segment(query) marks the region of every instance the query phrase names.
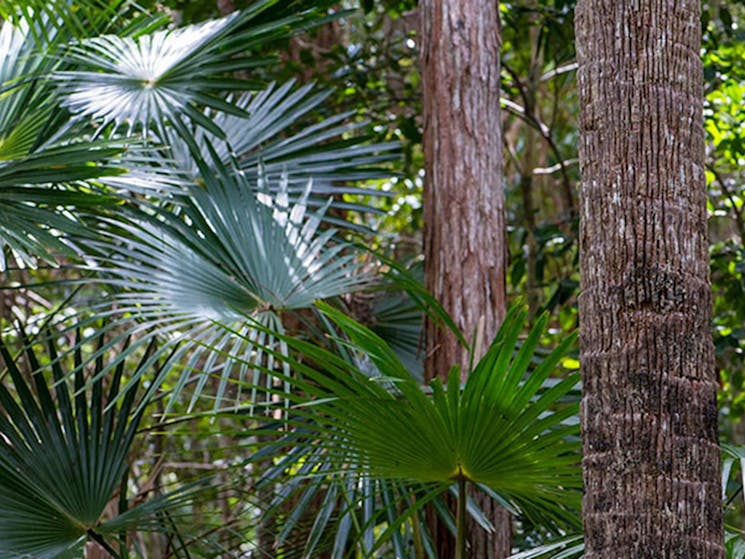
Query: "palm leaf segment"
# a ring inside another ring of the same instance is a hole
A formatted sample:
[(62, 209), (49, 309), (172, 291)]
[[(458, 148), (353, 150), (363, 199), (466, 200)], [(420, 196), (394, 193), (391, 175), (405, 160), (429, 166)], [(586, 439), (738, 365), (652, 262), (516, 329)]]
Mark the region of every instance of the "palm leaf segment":
[(12, 0), (0, 0), (0, 18), (15, 24), (26, 23), (32, 26), (32, 37), (38, 44), (46, 44), (52, 36), (71, 37), (89, 37), (94, 34), (116, 31), (136, 34), (168, 23), (169, 19), (165, 12), (148, 13), (140, 6), (127, 0), (26, 0), (19, 2)]
[[(34, 371), (32, 384), (27, 381), (7, 348), (0, 342), (0, 350), (12, 380), (14, 392), (0, 383), (0, 557), (32, 556), (39, 558), (54, 557), (65, 550), (76, 547), (92, 531), (100, 535), (158, 522), (157, 515), (178, 503), (186, 494), (178, 492), (131, 509), (119, 517), (107, 521), (102, 518), (103, 510), (115, 494), (128, 470), (127, 457), (143, 413), (142, 408), (137, 412), (137, 382), (120, 391), (124, 362), (119, 365), (110, 380), (109, 390), (105, 391), (100, 373), (103, 367), (103, 357), (96, 362), (93, 381), (87, 396), (80, 355), (76, 355), (76, 369), (73, 382), (63, 370), (54, 347), (50, 341), (49, 353), (51, 376), (40, 367), (37, 353), (28, 346), (25, 358)], [(140, 372), (147, 355), (135, 369)]]
[[(296, 203), (291, 203), (284, 181), (272, 193), (262, 184), (257, 192), (241, 174), (215, 163), (212, 170), (203, 167), (204, 186), (193, 188), (192, 195), (177, 206), (178, 212), (159, 211), (149, 220), (104, 220), (101, 231), (104, 241), (89, 243), (96, 253), (93, 268), (116, 293), (101, 311), (133, 316), (154, 335), (172, 335), (172, 340), (184, 340), (193, 352), (187, 369), (196, 364), (208, 346), (213, 356), (200, 369), (210, 372), (213, 367), (222, 367), (219, 393), (224, 391), (232, 370), (232, 360), (216, 363), (214, 351), (243, 357), (252, 353), (255, 344), (271, 344), (272, 337), (253, 328), (255, 321), (270, 329), (282, 331), (281, 313), (312, 308), (315, 301), (340, 295), (361, 287), (368, 281), (349, 246), (334, 241), (334, 229), (319, 230), (324, 209), (310, 213), (307, 207), (307, 190)], [(198, 396), (208, 375), (194, 372), (202, 378), (193, 395)], [(192, 378), (185, 372), (178, 386), (184, 385)], [(239, 380), (251, 369), (241, 366)], [(225, 331), (224, 326), (237, 331), (239, 336)], [(112, 304), (117, 311), (106, 311)]]
[[(296, 432), (258, 451), (249, 459), (254, 468), (261, 468), (262, 475), (258, 483), (260, 488), (278, 488), (276, 493), (262, 513), (263, 518), (278, 516), (281, 528), (277, 536), (277, 544), (282, 553), (293, 556), (316, 557), (331, 548), (331, 558), (347, 557), (352, 545), (360, 550), (362, 557), (379, 557), (384, 546), (395, 549), (395, 557), (408, 557), (411, 543), (417, 536), (411, 525), (424, 521), (418, 517), (425, 505), (440, 495), (442, 488), (407, 481), (382, 479), (353, 475), (339, 476), (336, 462), (327, 460), (326, 445), (317, 445), (313, 448), (295, 445), (298, 439)], [(267, 427), (281, 433), (286, 423), (278, 422)], [(274, 452), (285, 443), (288, 445), (284, 454)], [(400, 503), (411, 503), (401, 510)]]

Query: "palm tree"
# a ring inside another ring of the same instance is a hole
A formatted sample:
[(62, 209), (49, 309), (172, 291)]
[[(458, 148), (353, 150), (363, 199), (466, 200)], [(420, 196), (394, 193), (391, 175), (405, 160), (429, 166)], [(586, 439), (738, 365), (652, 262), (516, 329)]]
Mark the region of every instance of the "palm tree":
[[(97, 377), (116, 371), (142, 351), (142, 343), (158, 338), (166, 342), (147, 354), (140, 366), (125, 371), (128, 389), (146, 378), (152, 389), (166, 376), (187, 347), (168, 353), (180, 340), (198, 348), (211, 345), (211, 357), (200, 361), (200, 351), (192, 355), (176, 387), (190, 383), (189, 365), (199, 362), (198, 385), (191, 395), (196, 400), (213, 365), (222, 368), (217, 405), (232, 370), (215, 360), (225, 350), (242, 357), (267, 341), (262, 332), (248, 345), (232, 334), (218, 333), (213, 323), (217, 316), (225, 325), (238, 324), (245, 335), (253, 318), (282, 332), (280, 313), (309, 306), (317, 298), (340, 295), (363, 283), (347, 244), (333, 241), (334, 231), (318, 229), (329, 203), (352, 209), (360, 207), (331, 197), (356, 192), (339, 181), (382, 176), (375, 166), (391, 158), (392, 145), (366, 145), (354, 138), (334, 139), (354, 133), (363, 123), (345, 124), (346, 114), (299, 126), (299, 120), (319, 105), (328, 94), (290, 83), (280, 86), (208, 78), (257, 62), (237, 55), (248, 47), (272, 39), (309, 20), (308, 13), (251, 27), (251, 20), (274, 2), (262, 2), (228, 20), (174, 31), (148, 31), (154, 20), (147, 17), (144, 34), (124, 25), (118, 34), (89, 39), (70, 32), (55, 19), (21, 18), (17, 26), (7, 23), (2, 28), (3, 85), (10, 93), (2, 98), (3, 132), (2, 195), (8, 209), (6, 245), (18, 262), (34, 266), (40, 256), (51, 263), (63, 256), (85, 275), (94, 270), (112, 295), (109, 307), (99, 306), (81, 313), (77, 328), (87, 328), (103, 315), (113, 315), (105, 329), (113, 332), (106, 344), (90, 353), (88, 359), (100, 364)], [(175, 54), (167, 65), (149, 69), (147, 60), (169, 48)], [(130, 334), (136, 334), (132, 343), (107, 363), (102, 357)], [(156, 277), (178, 279), (177, 268), (182, 269), (180, 297), (174, 297), (173, 282), (151, 283)], [(229, 86), (262, 88), (238, 97), (221, 93)], [(76, 350), (81, 351), (100, 334), (96, 332), (77, 341)], [(164, 374), (155, 377), (148, 372), (162, 357)], [(62, 1), (61, 13), (77, 18), (78, 12)], [(190, 324), (192, 328), (170, 340), (166, 334)], [(192, 78), (195, 68), (202, 72), (204, 92)], [(149, 266), (154, 276), (137, 274), (137, 266)], [(87, 516), (87, 524), (98, 522), (100, 509)], [(132, 102), (141, 103), (147, 110), (131, 112)], [(140, 71), (160, 71), (143, 81)], [(21, 412), (7, 398), (3, 408)], [(201, 262), (203, 275), (195, 274), (194, 262)], [(134, 308), (137, 316), (116, 319)], [(223, 214), (224, 208), (233, 208), (232, 218)], [(240, 381), (246, 373), (245, 367), (236, 373)], [(102, 229), (92, 235), (92, 223)], [(68, 533), (77, 542), (80, 532)], [(55, 543), (63, 548), (73, 540)], [(172, 320), (164, 326), (163, 313)], [(152, 305), (141, 306), (149, 296)]]
[(672, 7), (652, 2), (640, 4), (587, 0), (578, 3), (576, 19), (580, 110), (581, 218), (581, 294), (580, 299), (585, 491), (584, 506), (586, 557), (635, 556), (725, 557), (720, 484), (717, 390), (710, 322), (711, 313), (704, 162), (703, 98), (699, 1), (680, 1)]

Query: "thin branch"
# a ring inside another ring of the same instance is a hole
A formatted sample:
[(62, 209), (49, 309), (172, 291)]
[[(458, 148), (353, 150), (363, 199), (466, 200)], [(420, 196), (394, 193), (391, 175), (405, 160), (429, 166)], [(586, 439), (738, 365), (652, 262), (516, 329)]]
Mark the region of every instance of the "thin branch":
[(548, 167), (537, 167), (533, 169), (533, 175), (549, 175), (561, 170), (562, 167), (567, 167), (579, 163), (579, 158), (572, 158), (556, 164), (552, 166)]
[(540, 81), (545, 82), (550, 80), (559, 75), (577, 70), (578, 66), (577, 62), (573, 62), (562, 66), (561, 66), (547, 72), (541, 76)]
[(745, 238), (745, 220), (743, 216), (742, 208), (738, 208), (734, 199), (734, 195), (727, 185), (725, 181), (713, 165), (707, 165), (707, 169), (714, 175), (715, 179), (720, 185), (722, 190), (729, 201), (733, 211), (735, 219), (741, 239)]
[[(576, 212), (570, 177), (566, 168), (563, 163), (563, 159), (557, 145), (554, 140), (550, 129), (541, 120), (536, 114), (534, 110), (529, 111), (508, 99), (500, 98), (501, 103), (512, 112), (539, 131), (551, 150), (560, 165), (565, 200), (570, 214), (575, 216)], [(528, 106), (530, 99), (524, 85), (517, 74), (508, 65), (503, 63), (502, 66), (512, 78), (526, 106)]]

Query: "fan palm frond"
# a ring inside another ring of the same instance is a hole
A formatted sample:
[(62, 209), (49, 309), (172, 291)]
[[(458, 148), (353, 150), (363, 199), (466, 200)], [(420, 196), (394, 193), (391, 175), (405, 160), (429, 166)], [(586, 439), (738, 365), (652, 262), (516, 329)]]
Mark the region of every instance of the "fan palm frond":
[[(263, 186), (256, 192), (243, 175), (218, 164), (203, 171), (204, 185), (193, 189), (190, 196), (181, 200), (175, 212), (160, 207), (149, 219), (138, 215), (130, 219), (101, 218), (100, 240), (84, 242), (93, 255), (91, 268), (113, 292), (109, 302), (98, 306), (98, 313), (132, 317), (138, 321), (138, 329), (149, 328), (151, 334), (183, 340), (192, 351), (180, 388), (192, 378), (188, 370), (199, 365), (193, 375), (201, 377), (194, 392), (196, 398), (213, 367), (220, 367), (221, 382), (219, 392), (224, 392), (233, 369), (230, 361), (201, 360), (207, 350), (245, 357), (265, 343), (270, 344), (273, 337), (260, 330), (252, 337), (255, 323), (270, 330), (282, 331), (282, 317), (285, 313), (312, 308), (316, 300), (334, 297), (363, 287), (369, 280), (350, 245), (335, 240), (335, 230), (319, 228), (324, 209), (311, 212), (307, 206), (308, 189), (295, 203), (290, 200), (285, 181), (273, 193)], [(237, 373), (240, 379), (251, 370), (242, 366)], [(244, 338), (225, 331), (223, 325), (238, 331)]]
[[(577, 411), (577, 402), (564, 403), (561, 399), (579, 382), (578, 374), (570, 375), (552, 384), (547, 381), (576, 336), (568, 337), (532, 369), (532, 361), (548, 318), (544, 315), (515, 352), (528, 311), (518, 306), (510, 311), (490, 349), (477, 364), (462, 387), (457, 367), (450, 372), (447, 388), (438, 379), (431, 383), (431, 395), (421, 388), (388, 345), (368, 329), (325, 304), (318, 303), (324, 313), (343, 329), (350, 341), (338, 340), (372, 359), (378, 373), (371, 375), (342, 357), (307, 342), (286, 338), (289, 347), (304, 357), (289, 363), (297, 375), (293, 382), (300, 394), (291, 396), (295, 404), (286, 423), (286, 434), (275, 443), (285, 450), (289, 445), (304, 453), (300, 464), (307, 464), (309, 476), (318, 475), (323, 468), (330, 475), (429, 484), (440, 493), (457, 482), (467, 482), (484, 487), (509, 508), (548, 525), (576, 527), (581, 484)], [(260, 429), (268, 438), (277, 428)], [(267, 443), (265, 453), (270, 454), (274, 444)], [(285, 465), (295, 474), (301, 470)]]
[(462, 477), (473, 483), (481, 483), (528, 508), (545, 504), (547, 509), (567, 488), (579, 488), (577, 424), (564, 422), (577, 413), (575, 404), (551, 412), (551, 407), (579, 381), (575, 374), (542, 393), (541, 388), (567, 348), (575, 341), (573, 336), (566, 340), (526, 377), (532, 355), (538, 345), (547, 317), (541, 319), (513, 359), (513, 350), (526, 319), (526, 311), (514, 309), (508, 314), (492, 347), (473, 369), (461, 391), (459, 371), (455, 368), (449, 373), (447, 389), (437, 380), (433, 381), (431, 398), (418, 388), (390, 349), (378, 338), (332, 309), (324, 307), (356, 344), (364, 347), (383, 373), (394, 379), (395, 391), (391, 392), (378, 383), (372, 383), (358, 394), (360, 404), (353, 409), (347, 397), (339, 399), (340, 407), (335, 416), (357, 458), (372, 475), (432, 482), (444, 482)]
[[(316, 91), (312, 83), (294, 89), (295, 81), (290, 81), (279, 86), (271, 84), (261, 91), (244, 93), (235, 100), (234, 105), (243, 111), (242, 115), (223, 113), (210, 113), (206, 115), (225, 133), (226, 143), (217, 145), (217, 154), (224, 164), (237, 157), (242, 168), (256, 175), (260, 171), (270, 182), (286, 175), (290, 177), (291, 185), (301, 190), (309, 178), (322, 182), (367, 180), (391, 174), (373, 166), (397, 157), (391, 151), (399, 147), (399, 143), (365, 144), (366, 137), (349, 138), (351, 134), (366, 126), (367, 122), (347, 122), (353, 113), (338, 114), (293, 131), (302, 118), (322, 104), (330, 96), (330, 91)], [(208, 155), (205, 142), (208, 132), (198, 129), (195, 133), (204, 158)], [(368, 193), (363, 188), (318, 193)], [(180, 159), (191, 162), (185, 149), (181, 149), (187, 156)], [(196, 173), (197, 167), (193, 163), (190, 168)]]
[[(107, 391), (102, 377), (103, 357), (93, 362), (93, 380), (85, 382), (82, 354), (77, 354), (73, 379), (63, 370), (54, 345), (50, 340), (47, 355), (43, 357), (28, 344), (24, 357), (32, 372), (31, 382), (25, 377), (7, 347), (0, 342), (0, 350), (12, 383), (12, 390), (0, 383), (0, 556), (54, 557), (66, 550), (73, 549), (88, 537), (105, 544), (105, 534), (142, 524), (146, 527), (156, 521), (158, 514), (184, 500), (192, 489), (182, 490), (149, 503), (146, 508), (133, 507), (125, 517), (111, 522), (103, 517), (105, 507), (116, 493), (128, 471), (128, 454), (144, 411), (137, 399), (137, 382), (128, 384), (128, 388), (121, 389), (125, 363), (117, 367)], [(135, 368), (139, 373), (147, 358), (147, 353)]]
[[(64, 233), (86, 235), (85, 227), (79, 222), (77, 212), (81, 210), (102, 209), (118, 203), (116, 194), (138, 192), (169, 194), (183, 189), (183, 181), (176, 173), (165, 168), (155, 168), (143, 149), (125, 140), (87, 139), (82, 125), (71, 124), (59, 105), (59, 100), (45, 77), (58, 63), (39, 49), (29, 38), (28, 25), (22, 22), (16, 27), (7, 22), (0, 30), (0, 85), (5, 89), (0, 98), (0, 221), (0, 243), (9, 248), (18, 264), (34, 266), (38, 257), (53, 265), (56, 254), (75, 255), (74, 246), (62, 238)], [(0, 269), (7, 266), (4, 249), (0, 254)]]
[[(263, 513), (264, 523), (278, 527), (275, 537), (277, 548), (289, 556), (314, 557), (328, 552), (333, 559), (347, 557), (351, 549), (356, 549), (364, 557), (380, 557), (382, 550), (395, 550), (395, 557), (408, 557), (412, 548), (426, 545), (426, 528), (422, 534), (423, 507), (436, 499), (446, 490), (443, 486), (351, 475), (341, 475), (337, 463), (327, 458), (325, 445), (296, 446), (297, 437), (295, 433), (282, 436), (261, 448), (246, 461), (254, 468), (260, 468), (261, 474), (257, 486), (260, 494), (266, 488), (274, 491)], [(285, 432), (288, 423), (284, 421), (270, 424), (264, 430), (272, 429), (278, 434)], [(286, 443), (285, 453), (277, 454), (276, 448)]]
[(186, 68), (199, 70), (201, 61), (203, 66), (206, 61), (196, 58), (201, 53), (203, 57), (209, 52), (208, 46), (225, 32), (235, 16), (175, 30), (165, 30), (135, 38), (110, 35), (85, 40), (82, 45), (73, 48), (73, 55), (79, 64), (90, 69), (65, 71), (57, 74), (61, 90), (65, 98), (64, 104), (79, 115), (114, 123), (117, 127), (125, 122), (139, 124), (147, 128), (153, 119), (172, 120), (182, 113), (193, 110), (194, 97), (199, 96), (198, 89), (189, 83), (194, 77), (190, 70), (186, 76)]
[(245, 57), (244, 53), (258, 44), (288, 33), (294, 25), (304, 21), (304, 14), (274, 21), (255, 23), (255, 19), (278, 0), (260, 0), (244, 10), (220, 19), (174, 29), (167, 29), (137, 36), (107, 35), (86, 39), (71, 47), (69, 58), (78, 64), (78, 69), (56, 72), (55, 77), (60, 91), (65, 99), (64, 104), (80, 117), (99, 119), (103, 124), (113, 123), (116, 128), (126, 124), (129, 128), (142, 127), (146, 137), (151, 128), (157, 130), (161, 138), (169, 140), (166, 123), (176, 128), (187, 141), (192, 135), (184, 128), (183, 117), (222, 137), (222, 131), (201, 113), (200, 106), (242, 115), (241, 110), (223, 99), (220, 92), (226, 89), (244, 89), (258, 87), (257, 81), (224, 77), (230, 72), (266, 63), (265, 59)]
[[(70, 143), (58, 140), (67, 131), (51, 90), (43, 80), (34, 77), (49, 71), (54, 65), (28, 38), (28, 26), (23, 23), (16, 27), (7, 22), (0, 30), (0, 85), (5, 91), (0, 97), (0, 233), (0, 242), (14, 253), (17, 261), (33, 266), (37, 256), (53, 263), (53, 252), (72, 252), (71, 247), (60, 240), (58, 231), (82, 230), (70, 212), (72, 208), (102, 206), (106, 197), (75, 189), (54, 188), (50, 186), (86, 180), (107, 175), (112, 177), (125, 172), (123, 168), (113, 163), (112, 159), (123, 154), (124, 145), (120, 142), (78, 140)], [(5, 253), (3, 249), (0, 268), (6, 268)]]
[(240, 114), (207, 110), (203, 115), (222, 131), (225, 140), (216, 137), (203, 127), (193, 129), (193, 140), (173, 138), (170, 143), (174, 159), (179, 162), (179, 167), (196, 178), (199, 173), (199, 167), (192, 155), (195, 143), (202, 159), (209, 159), (212, 146), (222, 164), (231, 164), (235, 158), (250, 180), (258, 180), (261, 176), (270, 184), (277, 184), (282, 178), (289, 181), (288, 190), (296, 196), (303, 192), (309, 180), (313, 179), (312, 200), (315, 205), (323, 204), (331, 196), (335, 196), (333, 207), (364, 212), (376, 211), (370, 207), (342, 200), (343, 194), (372, 195), (389, 195), (383, 192), (367, 188), (351, 186), (350, 181), (370, 180), (390, 176), (391, 172), (381, 165), (398, 157), (398, 142), (369, 143), (367, 136), (357, 133), (369, 123), (364, 121), (348, 122), (353, 113), (340, 114), (302, 126), (303, 119), (320, 106), (328, 98), (330, 91), (316, 92), (313, 84), (307, 84), (295, 89), (293, 80), (281, 85), (271, 84), (261, 91), (245, 93), (232, 102)]

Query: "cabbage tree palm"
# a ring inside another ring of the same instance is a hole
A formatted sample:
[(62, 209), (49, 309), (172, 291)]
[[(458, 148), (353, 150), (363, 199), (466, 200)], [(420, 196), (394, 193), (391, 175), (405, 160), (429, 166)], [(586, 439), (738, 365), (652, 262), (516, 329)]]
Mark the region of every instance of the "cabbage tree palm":
[[(3, 244), (31, 265), (41, 256), (52, 264), (63, 252), (88, 279), (93, 271), (112, 295), (110, 303), (80, 313), (83, 328), (104, 315), (115, 315), (112, 337), (69, 374), (77, 375), (88, 360), (96, 362), (131, 333), (139, 340), (164, 339), (167, 348), (179, 341), (189, 342), (192, 348), (212, 347), (212, 354), (202, 359), (199, 350), (182, 363), (176, 393), (195, 378), (194, 401), (209, 377), (202, 369), (221, 371), (223, 391), (232, 369), (217, 360), (224, 353), (261, 359), (261, 350), (252, 349), (268, 342), (264, 331), (249, 328), (251, 318), (281, 332), (280, 313), (309, 306), (318, 298), (345, 294), (363, 283), (350, 248), (319, 223), (327, 206), (356, 207), (331, 196), (356, 191), (338, 182), (382, 176), (376, 166), (390, 158), (391, 145), (370, 146), (351, 136), (362, 124), (345, 124), (349, 114), (301, 124), (328, 94), (290, 83), (240, 95), (240, 91), (264, 85), (228, 77), (230, 71), (266, 62), (241, 55), (246, 50), (310, 22), (310, 14), (251, 24), (277, 3), (263, 1), (227, 20), (170, 31), (155, 17), (138, 26), (107, 27), (104, 37), (88, 37), (65, 26), (75, 19), (75, 10), (40, 17), (30, 10), (3, 26), (5, 111), (3, 176), (6, 195), (15, 195), (14, 218), (29, 214), (27, 227), (13, 223)], [(145, 375), (152, 388), (162, 379), (147, 372), (162, 356), (166, 372), (184, 353), (169, 354), (160, 348), (145, 357), (140, 366), (126, 371), (123, 391), (132, 391)], [(47, 540), (57, 550), (69, 545), (101, 518), (98, 509), (64, 533), (71, 538)], [(142, 349), (135, 343), (95, 371), (98, 378), (115, 372)], [(237, 320), (250, 343), (214, 329), (215, 319), (232, 326)], [(236, 375), (255, 384), (254, 369), (245, 366)], [(136, 419), (147, 403), (147, 399), (125, 410)], [(13, 417), (22, 411), (8, 399), (2, 407)], [(153, 66), (153, 57), (165, 51), (171, 55)], [(45, 412), (64, 419), (67, 409)], [(31, 237), (32, 226), (45, 234)], [(83, 349), (92, 338), (77, 343)], [(22, 407), (33, 405), (27, 397)]]
[[(670, 5), (583, 0), (577, 3), (576, 26), (580, 112), (579, 153), (582, 182), (580, 193), (580, 263), (582, 291), (579, 303), (583, 381), (583, 426), (585, 495), (582, 503), (587, 559), (634, 555), (715, 558), (725, 557), (721, 496), (717, 393), (719, 387), (710, 327), (711, 298), (706, 190), (704, 174), (703, 69), (701, 58), (701, 3), (687, 0)], [(628, 523), (629, 513), (641, 521)], [(615, 34), (612, 45), (603, 38)]]
[[(80, 269), (87, 274), (92, 257), (97, 273), (104, 268), (100, 252), (107, 243), (118, 259), (106, 258), (106, 283), (133, 293), (133, 266), (156, 267), (161, 274), (145, 280), (146, 285), (170, 272), (167, 266), (207, 256), (206, 264), (242, 289), (249, 283), (249, 292), (236, 294), (203, 283), (184, 286), (195, 302), (206, 296), (217, 310), (201, 301), (197, 314), (202, 318), (202, 345), (216, 344), (209, 321), (245, 309), (246, 297), (264, 318), (279, 326), (275, 312), (309, 305), (315, 299), (343, 294), (359, 285), (347, 248), (331, 239), (331, 231), (317, 232), (321, 211), (307, 209), (307, 220), (300, 215), (311, 205), (355, 209), (364, 207), (343, 201), (340, 194), (361, 192), (338, 182), (382, 176), (377, 166), (391, 157), (392, 144), (371, 145), (350, 137), (362, 124), (345, 122), (350, 115), (341, 115), (302, 125), (302, 120), (326, 98), (327, 92), (313, 93), (311, 86), (296, 88), (290, 83), (240, 95), (239, 90), (261, 86), (254, 81), (229, 77), (231, 72), (267, 62), (245, 53), (308, 22), (313, 14), (303, 13), (268, 22), (264, 16), (277, 2), (264, 0), (228, 18), (193, 26), (136, 33), (127, 27), (123, 33), (61, 41), (59, 29), (49, 24), (50, 43), (25, 41), (23, 30), (39, 24), (36, 19), (3, 29), (17, 34), (12, 46), (38, 50), (42, 66), (31, 76), (49, 95), (47, 109), (71, 135), (58, 138), (65, 151), (52, 161), (54, 171), (34, 177), (45, 197), (39, 200), (28, 193), (28, 176), (9, 172), (26, 162), (15, 150), (7, 164), (10, 185), (22, 185), (19, 206), (35, 218), (36, 236), (16, 234), (29, 261), (71, 246), (91, 257)], [(19, 122), (33, 121), (43, 131), (33, 100), (13, 106), (21, 115), (10, 121), (8, 135), (19, 133)], [(164, 334), (163, 316), (147, 311), (136, 313), (137, 328)], [(8, 85), (30, 79), (23, 65), (9, 69)], [(94, 146), (116, 146), (101, 154), (85, 143), (72, 154), (78, 136), (94, 138)], [(148, 252), (168, 245), (172, 262), (154, 262)], [(236, 204), (236, 213), (228, 221), (221, 220), (219, 204)], [(94, 173), (95, 156), (121, 165)], [(62, 171), (69, 165), (88, 174), (67, 178)], [(174, 287), (172, 283), (149, 287), (156, 293)], [(18, 252), (16, 239), (9, 231), (7, 244)], [(101, 218), (104, 200), (115, 206)], [(113, 297), (118, 306), (123, 302), (121, 293)], [(217, 349), (232, 343), (225, 337)], [(244, 222), (238, 210), (250, 213)], [(120, 174), (104, 180), (100, 174)], [(220, 373), (227, 380), (230, 366)], [(24, 57), (8, 47), (17, 60)], [(198, 396), (206, 374), (193, 395)], [(70, 192), (72, 179), (79, 190)], [(52, 48), (54, 57), (41, 52)], [(13, 232), (22, 228), (11, 221)], [(83, 212), (89, 220), (81, 224)], [(90, 232), (100, 226), (101, 234)]]

